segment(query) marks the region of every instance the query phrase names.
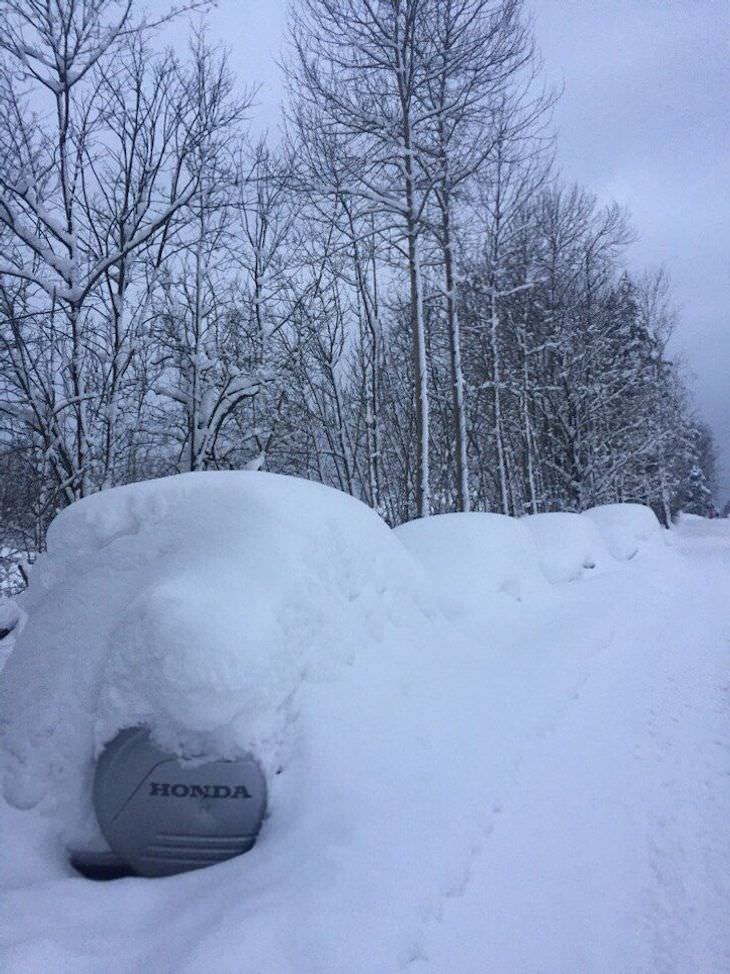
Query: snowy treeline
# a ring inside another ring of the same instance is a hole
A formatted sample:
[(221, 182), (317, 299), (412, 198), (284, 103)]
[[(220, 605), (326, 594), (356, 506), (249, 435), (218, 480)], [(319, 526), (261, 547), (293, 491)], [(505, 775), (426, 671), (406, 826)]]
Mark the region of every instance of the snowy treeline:
[(283, 137), (252, 143), (245, 129), (253, 98), (235, 82), (223, 56), (198, 31), (184, 52), (163, 49), (165, 23), (206, 3), (191, 3), (151, 21), (148, 6), (129, 0), (5, 0), (0, 19), (0, 545), (39, 550), (48, 521), (59, 508), (97, 489), (180, 470), (262, 467), (332, 483), (374, 505), (392, 524), (429, 512), (475, 508), (519, 514), (629, 500), (650, 503), (665, 520), (677, 508), (705, 513), (713, 487), (710, 433), (694, 418), (679, 372), (665, 352), (673, 321), (662, 274), (631, 277), (622, 264), (631, 233), (624, 213), (562, 183), (551, 166), (550, 108), (521, 0), (299, 0), (292, 4), (286, 129)]

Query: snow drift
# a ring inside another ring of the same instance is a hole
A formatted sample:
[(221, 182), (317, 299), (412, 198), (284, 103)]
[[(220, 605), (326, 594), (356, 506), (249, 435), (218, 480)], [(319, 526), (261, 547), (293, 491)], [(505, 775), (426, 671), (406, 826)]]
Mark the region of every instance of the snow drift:
[[(694, 937), (671, 940), (674, 912), (684, 909), (671, 869), (685, 882), (687, 867), (671, 859), (687, 828), (722, 876), (723, 856), (713, 836), (725, 819), (720, 799), (682, 806), (709, 789), (721, 761), (718, 700), (700, 685), (704, 672), (716, 680), (726, 631), (711, 618), (719, 587), (679, 549), (667, 552), (651, 512), (623, 509), (515, 520), (496, 515), (448, 515), (390, 531), (377, 515), (344, 494), (307, 482), (252, 472), (187, 475), (111, 491), (76, 504), (57, 518), (19, 609), (28, 616), (0, 678), (1, 738), (5, 794), (17, 809), (0, 800), (0, 847), (2, 968), (9, 973), (135, 974), (140, 970), (230, 974), (384, 974), (404, 970), (429, 974), (536, 974), (541, 970), (660, 970), (667, 957), (679, 957), (676, 969), (722, 970), (722, 895), (706, 895), (703, 909), (680, 917)], [(255, 753), (267, 776), (270, 812), (253, 851), (210, 869), (164, 879), (91, 884), (71, 871), (66, 845), (100, 841), (89, 798), (94, 759), (121, 727), (145, 723), (161, 746), (195, 757)], [(668, 780), (663, 765), (679, 713), (707, 720), (706, 729), (683, 740), (682, 778)], [(711, 538), (713, 570), (724, 583), (730, 537)], [(683, 614), (695, 604), (701, 637), (686, 653)], [(654, 699), (661, 678), (670, 697)]]

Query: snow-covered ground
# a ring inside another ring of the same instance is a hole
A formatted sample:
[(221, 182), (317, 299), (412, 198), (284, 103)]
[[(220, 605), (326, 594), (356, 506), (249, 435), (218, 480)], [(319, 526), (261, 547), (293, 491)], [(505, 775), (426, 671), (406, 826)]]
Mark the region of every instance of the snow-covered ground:
[[(513, 522), (494, 515), (448, 515), (391, 532), (363, 505), (325, 488), (258, 473), (183, 476), (89, 498), (59, 517), (20, 606), (28, 617), (0, 679), (4, 794), (19, 808), (0, 802), (0, 969), (6, 974), (167, 971), (278, 974), (684, 974), (727, 974), (730, 961), (730, 521), (687, 520), (667, 535), (644, 510), (627, 507)], [(64, 844), (98, 840), (88, 798), (93, 758), (120, 726), (148, 722), (161, 743), (194, 753), (256, 751), (270, 782), (270, 814), (253, 852), (213, 868), (163, 880), (128, 879), (96, 884), (72, 873)]]

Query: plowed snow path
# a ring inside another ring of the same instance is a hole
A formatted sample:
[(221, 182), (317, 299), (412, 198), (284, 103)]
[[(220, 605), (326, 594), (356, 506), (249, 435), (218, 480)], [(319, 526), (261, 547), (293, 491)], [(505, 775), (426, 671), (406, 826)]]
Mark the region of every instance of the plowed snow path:
[[(644, 565), (594, 579), (577, 589), (568, 586), (563, 611), (535, 629), (534, 638), (550, 656), (551, 668), (541, 689), (534, 671), (535, 710), (523, 699), (522, 718), (504, 721), (500, 748), (513, 756), (512, 774), (504, 774), (504, 794), (495, 800), (490, 833), (477, 853), (462, 896), (444, 903), (438, 922), (426, 933), (420, 970), (477, 974), (728, 974), (730, 963), (730, 522), (719, 525), (688, 524), (675, 535), (678, 554), (669, 571)], [(530, 642), (521, 640), (515, 651), (515, 669), (522, 667)], [(502, 713), (497, 679), (493, 709)], [(552, 634), (552, 648), (544, 646), (547, 627)], [(551, 697), (556, 701), (552, 711), (542, 708)], [(542, 709), (542, 724), (529, 726)], [(476, 938), (485, 946), (475, 954)]]

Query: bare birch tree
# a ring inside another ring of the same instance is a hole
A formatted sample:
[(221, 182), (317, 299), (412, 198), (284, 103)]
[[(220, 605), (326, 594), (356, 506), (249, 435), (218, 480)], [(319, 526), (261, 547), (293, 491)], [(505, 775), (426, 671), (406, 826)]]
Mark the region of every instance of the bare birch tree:
[(459, 206), (467, 197), (473, 179), (484, 167), (501, 135), (494, 118), (506, 101), (512, 102), (511, 125), (534, 128), (550, 101), (538, 94), (526, 114), (525, 106), (534, 70), (534, 54), (530, 34), (522, 17), (521, 0), (443, 0), (428, 7), (433, 47), (433, 69), (418, 95), (426, 114), (431, 117), (433, 146), (430, 153), (419, 156), (419, 161), (435, 171), (434, 190), (437, 213), (434, 229), (443, 262), (444, 293), (450, 364), (450, 381), (454, 424), (457, 509), (467, 511), (470, 506), (466, 416), (457, 287), (457, 261)]
[(291, 34), (294, 56), (288, 72), (297, 103), (300, 133), (315, 124), (329, 135), (337, 135), (344, 157), (344, 189), (357, 203), (359, 216), (376, 215), (387, 243), (404, 258), (408, 283), (416, 423), (416, 458), (415, 507), (418, 517), (430, 514), (429, 423), (425, 325), (423, 303), (421, 251), (425, 208), (433, 181), (417, 163), (428, 136), (429, 119), (418, 104), (418, 91), (427, 81), (433, 68), (426, 0), (303, 0), (294, 11)]

